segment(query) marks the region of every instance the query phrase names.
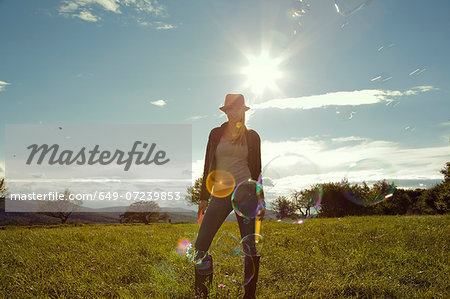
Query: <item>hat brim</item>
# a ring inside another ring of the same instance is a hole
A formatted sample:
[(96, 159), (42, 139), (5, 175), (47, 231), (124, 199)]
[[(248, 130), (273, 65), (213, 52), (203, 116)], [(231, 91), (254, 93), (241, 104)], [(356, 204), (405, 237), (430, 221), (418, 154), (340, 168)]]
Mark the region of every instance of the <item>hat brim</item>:
[[(220, 109), (220, 110), (224, 112), (226, 112), (229, 107), (230, 106), (226, 107), (228, 106), (223, 106), (218, 108)], [(251, 108), (250, 107), (243, 105), (245, 106), (241, 106), (245, 108), (245, 111), (247, 111)]]

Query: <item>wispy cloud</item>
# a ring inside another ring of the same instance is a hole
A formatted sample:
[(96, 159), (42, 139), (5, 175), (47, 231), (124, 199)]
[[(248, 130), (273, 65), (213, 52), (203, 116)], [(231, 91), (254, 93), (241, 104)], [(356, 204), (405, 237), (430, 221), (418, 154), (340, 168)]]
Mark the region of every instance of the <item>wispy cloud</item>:
[(193, 161), (192, 166), (192, 179), (194, 183), (195, 181), (195, 180), (203, 175), (204, 159), (200, 160), (197, 160)]
[(161, 107), (166, 105), (167, 104), (165, 100), (161, 99), (158, 100), (149, 102), (152, 104), (156, 106), (160, 106)]
[(366, 138), (363, 138), (355, 136), (347, 136), (349, 137), (344, 137), (332, 138), (331, 141), (336, 142), (343, 142), (358, 141), (363, 142), (361, 141), (366, 141)]
[(85, 73), (80, 73), (76, 74), (76, 78), (79, 78), (86, 77), (84, 78), (89, 77), (93, 77), (94, 75), (93, 73), (87, 72)]
[(188, 120), (195, 120), (202, 119), (208, 117), (208, 115), (196, 115), (198, 116), (193, 116), (186, 119)]
[[(288, 140), (277, 142), (263, 140), (261, 146), (263, 176), (276, 174), (277, 184), (274, 190), (285, 192), (289, 190), (306, 188), (315, 183), (326, 182), (339, 182), (345, 177), (354, 182), (372, 182), (384, 179), (392, 179), (400, 183), (399, 187), (419, 188), (421, 183), (426, 184), (433, 180), (442, 181), (442, 176), (439, 172), (447, 161), (450, 150), (450, 145), (446, 146), (414, 148), (402, 148), (398, 143), (382, 140), (375, 140), (354, 136), (334, 138), (316, 137), (296, 140)], [(193, 181), (202, 175), (204, 160), (197, 160), (192, 163)], [(278, 157), (289, 153), (288, 163), (284, 169), (282, 163), (277, 163)], [(400, 185), (403, 182), (407, 182), (407, 186)]]
[(96, 22), (100, 20), (100, 17), (95, 16), (89, 11), (81, 11), (79, 14), (73, 15), (76, 16), (83, 20), (91, 22)]
[(5, 90), (5, 88), (8, 84), (9, 85), (11, 84), (3, 81), (0, 81), (0, 92)]
[(372, 89), (334, 92), (318, 95), (308, 96), (293, 98), (274, 99), (261, 103), (256, 103), (252, 104), (252, 109), (266, 109), (270, 108), (287, 109), (311, 109), (329, 106), (352, 106), (374, 104), (382, 102), (391, 102), (395, 99), (405, 96), (414, 95), (438, 89), (432, 86), (418, 86), (405, 91)]
[(159, 30), (168, 30), (176, 28), (177, 26), (170, 24), (159, 23), (161, 24), (157, 25), (156, 29)]
[[(299, 153), (315, 164), (319, 170), (321, 180), (326, 181), (339, 181), (347, 174), (350, 166), (361, 161), (375, 161), (375, 163), (383, 164), (390, 173), (378, 174), (375, 169), (371, 169), (367, 172), (358, 174), (358, 179), (366, 181), (384, 179), (383, 174), (387, 176), (392, 175), (399, 179), (437, 179), (441, 178), (439, 171), (448, 159), (448, 155), (450, 152), (450, 146), (414, 148), (413, 149), (401, 148), (398, 143), (381, 140), (375, 140), (353, 136), (329, 139), (321, 138), (310, 138), (293, 141), (274, 142), (266, 141), (262, 142), (262, 162), (264, 166), (275, 157), (281, 154), (288, 153)], [(293, 176), (296, 170), (292, 167)]]
[[(66, 16), (76, 17), (89, 22), (97, 22), (101, 20), (100, 13), (104, 12), (108, 12), (116, 14), (122, 14), (122, 11), (126, 9), (131, 9), (134, 15), (132, 17), (140, 24), (154, 24), (143, 20), (149, 16), (160, 17), (165, 15), (165, 8), (155, 0), (64, 0), (58, 10), (59, 14)], [(155, 24), (156, 29), (160, 29), (161, 24)], [(165, 24), (166, 27), (173, 26)], [(165, 29), (172, 29), (170, 28), (162, 28)]]
[(59, 13), (68, 13), (70, 14), (78, 12), (79, 10), (96, 8), (96, 6), (100, 6), (103, 9), (115, 13), (121, 13), (120, 8), (120, 1), (114, 0), (67, 0), (62, 2), (64, 3), (59, 9)]
[(136, 21), (139, 25), (144, 26), (148, 26), (156, 28), (158, 30), (169, 30), (174, 29), (178, 27), (177, 25), (162, 23), (164, 22), (149, 22), (140, 18), (136, 18)]

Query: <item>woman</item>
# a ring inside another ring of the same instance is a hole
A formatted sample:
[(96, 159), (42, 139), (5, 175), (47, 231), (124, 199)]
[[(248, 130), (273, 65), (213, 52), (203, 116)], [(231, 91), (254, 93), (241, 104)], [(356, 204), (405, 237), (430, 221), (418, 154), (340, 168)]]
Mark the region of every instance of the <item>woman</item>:
[[(198, 214), (204, 213), (204, 218), (201, 224), (195, 244), (195, 286), (196, 294), (206, 298), (208, 293), (208, 289), (204, 282), (212, 283), (213, 271), (212, 256), (207, 253), (215, 235), (225, 219), (233, 209), (231, 201), (232, 192), (239, 183), (251, 179), (257, 181), (261, 172), (260, 138), (256, 131), (249, 129), (245, 126), (245, 112), (250, 108), (245, 106), (243, 94), (228, 94), (225, 99), (225, 105), (219, 108), (228, 116), (228, 121), (211, 130), (207, 146)], [(255, 217), (248, 219), (243, 218), (235, 212), (238, 221), (241, 237), (250, 236), (246, 238), (244, 246), (245, 257), (244, 270), (245, 294), (243, 298), (255, 298), (256, 283), (258, 276), (260, 255), (257, 255), (254, 238), (255, 226)], [(259, 196), (260, 199), (255, 206), (261, 218), (265, 215), (264, 196), (262, 192)], [(232, 185), (223, 182), (231, 182), (226, 176), (231, 177)], [(212, 199), (208, 206), (208, 198)], [(209, 182), (207, 179), (209, 174), (215, 174), (209, 176)], [(207, 185), (214, 186), (207, 189)]]

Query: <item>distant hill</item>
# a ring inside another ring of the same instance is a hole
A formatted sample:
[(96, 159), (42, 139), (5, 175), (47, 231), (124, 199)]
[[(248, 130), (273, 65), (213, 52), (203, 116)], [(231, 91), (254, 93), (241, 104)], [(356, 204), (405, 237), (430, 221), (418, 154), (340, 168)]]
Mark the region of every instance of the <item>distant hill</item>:
[[(67, 223), (120, 223), (119, 215), (126, 210), (126, 206), (114, 206), (116, 207), (111, 207), (95, 209), (82, 207), (82, 212), (73, 213), (68, 220)], [(5, 199), (0, 199), (0, 225), (17, 225), (40, 224), (57, 224), (61, 222), (59, 219), (36, 212), (5, 212)], [(197, 212), (181, 208), (161, 207), (161, 212), (167, 212), (171, 223), (183, 223), (196, 222), (198, 218), (197, 217)], [(266, 212), (265, 219), (276, 219), (274, 211), (268, 210)], [(236, 217), (234, 212), (231, 212), (227, 217), (225, 221), (236, 221)]]

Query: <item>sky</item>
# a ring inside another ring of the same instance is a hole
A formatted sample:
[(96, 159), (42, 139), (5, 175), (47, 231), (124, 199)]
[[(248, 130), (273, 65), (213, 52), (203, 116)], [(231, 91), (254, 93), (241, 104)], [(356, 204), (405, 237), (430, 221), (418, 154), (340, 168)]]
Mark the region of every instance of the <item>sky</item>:
[(220, 1), (86, 0), (45, 1), (0, 0), (0, 26), (3, 30), (0, 45), (0, 176), (5, 176), (5, 124), (52, 124), (59, 126), (70, 124), (192, 124), (192, 180), (201, 176), (209, 131), (227, 120), (220, 109), (227, 93), (242, 93), (251, 109), (246, 114), (246, 125), (260, 134), (263, 167), (268, 173), (281, 165), (277, 157), (289, 155), (302, 166), (289, 169), (291, 176), (307, 177), (310, 172), (315, 174), (314, 180), (338, 181), (345, 176), (368, 180), (395, 177), (398, 186), (406, 188), (430, 187), (443, 179), (439, 172), (449, 160), (450, 148), (450, 40), (450, 2), (445, 0), (427, 2), (412, 0), (385, 1), (331, 0), (304, 1), (236, 0)]

